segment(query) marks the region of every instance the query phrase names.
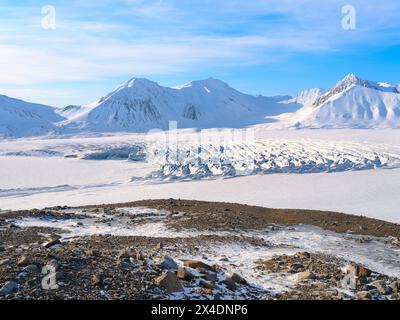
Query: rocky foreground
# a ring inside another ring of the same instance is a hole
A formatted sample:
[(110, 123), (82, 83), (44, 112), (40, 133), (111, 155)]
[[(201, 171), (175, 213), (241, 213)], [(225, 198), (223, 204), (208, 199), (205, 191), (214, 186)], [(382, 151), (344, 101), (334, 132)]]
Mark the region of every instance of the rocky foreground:
[(0, 299), (316, 299), (321, 300), (344, 299), (400, 299), (400, 225), (367, 218), (336, 213), (298, 210), (277, 210), (231, 204), (175, 200), (174, 199), (77, 208), (62, 207), (16, 212), (3, 212), (0, 216)]

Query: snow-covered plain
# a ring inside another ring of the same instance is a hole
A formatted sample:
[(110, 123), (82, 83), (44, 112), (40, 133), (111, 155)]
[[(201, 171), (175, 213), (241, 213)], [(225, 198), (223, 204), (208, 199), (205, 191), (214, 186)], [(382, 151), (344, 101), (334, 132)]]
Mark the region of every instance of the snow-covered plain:
[[(266, 130), (260, 125), (251, 130), (251, 138), (243, 139), (248, 132), (241, 130), (206, 130), (201, 135), (201, 162), (190, 162), (191, 171), (174, 170), (165, 172), (165, 146), (159, 142), (167, 138), (169, 149), (184, 151), (183, 161), (187, 161), (187, 151), (198, 150), (200, 133), (188, 130), (179, 131), (178, 135), (161, 133), (148, 136), (141, 134), (118, 134), (98, 136), (59, 138), (35, 138), (0, 141), (0, 209), (26, 209), (60, 205), (79, 205), (122, 202), (155, 198), (175, 198), (235, 202), (270, 207), (333, 210), (400, 222), (400, 197), (400, 132), (396, 130)], [(172, 164), (182, 167), (182, 159), (168, 158), (167, 164), (170, 168)], [(220, 170), (222, 163), (234, 168), (226, 174)], [(221, 138), (237, 137), (227, 143), (221, 145)]]

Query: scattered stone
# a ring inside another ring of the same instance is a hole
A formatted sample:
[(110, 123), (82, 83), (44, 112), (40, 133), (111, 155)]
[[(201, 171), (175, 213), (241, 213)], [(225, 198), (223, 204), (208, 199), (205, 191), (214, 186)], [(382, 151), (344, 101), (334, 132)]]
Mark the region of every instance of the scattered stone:
[(228, 276), (221, 282), (228, 288), (226, 289), (229, 289), (231, 291), (236, 291), (237, 287), (236, 283)]
[(174, 273), (170, 271), (165, 271), (161, 276), (156, 279), (156, 284), (160, 287), (164, 288), (165, 289), (170, 293), (180, 292), (184, 291), (183, 287), (180, 282), (178, 278)]
[(4, 286), (0, 289), (0, 295), (2, 295), (6, 296), (14, 293), (18, 291), (20, 285), (13, 281), (8, 281), (10, 282), (6, 282)]
[(207, 289), (212, 289), (210, 290), (214, 289), (214, 285), (211, 283), (202, 279), (200, 279), (199, 284), (199, 286)]
[(163, 244), (164, 243), (160, 242), (156, 245), (156, 249), (160, 250), (163, 249)]
[(340, 282), (341, 287), (346, 289), (353, 290), (357, 290), (357, 284), (359, 283), (359, 279), (353, 276), (354, 275), (346, 274)]
[(25, 267), (32, 263), (30, 258), (26, 256), (22, 256), (18, 261), (17, 264), (18, 266)]
[(183, 268), (179, 268), (177, 272), (177, 277), (182, 280), (189, 281), (193, 280), (196, 276), (189, 270), (191, 269)]
[(138, 252), (134, 251), (133, 252), (130, 248), (126, 248), (121, 250), (117, 253), (117, 256), (119, 259), (132, 258), (136, 260), (144, 260), (145, 258), (145, 256), (139, 250)]
[(25, 271), (19, 273), (18, 274), (15, 279), (19, 280), (20, 279), (26, 278), (28, 275), (29, 274)]
[(102, 283), (103, 285), (108, 287), (112, 286), (113, 282), (114, 281), (110, 278), (104, 278), (102, 281)]
[(304, 265), (300, 263), (293, 263), (295, 264), (291, 264), (288, 271), (290, 272), (288, 273), (297, 273), (301, 270), (304, 269)]
[(86, 255), (88, 256), (99, 257), (100, 255), (100, 251), (95, 249), (90, 249), (86, 251)]
[(121, 261), (120, 264), (121, 268), (128, 271), (133, 269), (136, 266), (131, 262)]
[(216, 273), (211, 271), (206, 271), (202, 276), (205, 280), (213, 282), (216, 282), (218, 279), (218, 277)]
[(239, 284), (246, 285), (247, 283), (247, 282), (243, 277), (238, 274), (234, 272), (233, 271), (230, 275), (230, 278), (234, 281)]
[(400, 284), (398, 281), (394, 281), (389, 284), (389, 288), (394, 292), (392, 293), (397, 293), (399, 292)]
[(296, 279), (299, 283), (300, 282), (307, 280), (311, 280), (316, 278), (315, 274), (310, 271), (303, 271), (305, 272), (300, 272), (296, 274)]
[(371, 289), (373, 290), (368, 290), (368, 291), (372, 297), (372, 298), (379, 297), (381, 295), (379, 291), (376, 289)]
[(368, 300), (372, 299), (372, 294), (371, 296), (370, 292), (365, 291), (361, 291), (356, 294), (357, 298), (361, 300)]
[(378, 292), (385, 295), (388, 295), (394, 292), (393, 291), (389, 286), (387, 286), (384, 280), (378, 280), (371, 283), (371, 285), (376, 288), (377, 291), (378, 289)]
[(0, 260), (0, 266), (1, 266), (5, 265), (11, 262), (11, 260), (9, 259), (4, 259)]
[(39, 272), (40, 270), (40, 268), (35, 264), (30, 264), (24, 268), (24, 270), (32, 273)]
[[(3, 221), (0, 228), (3, 232), (0, 247), (4, 247), (6, 251), (0, 253), (1, 276), (0, 288), (10, 279), (18, 285), (18, 289), (13, 289), (6, 299), (143, 299), (168, 299), (173, 288), (168, 290), (161, 290), (155, 284), (168, 288), (169, 277), (175, 277), (177, 290), (188, 293), (175, 298), (206, 299), (281, 299), (288, 300), (375, 299), (399, 299), (399, 281), (390, 276), (376, 272), (362, 274), (361, 267), (354, 266), (349, 270), (343, 270), (345, 259), (330, 253), (317, 253), (299, 252), (293, 255), (276, 255), (266, 260), (254, 261), (254, 265), (251, 284), (241, 287), (247, 283), (238, 270), (246, 266), (241, 263), (235, 266), (226, 252), (216, 255), (212, 248), (217, 244), (232, 244), (270, 247), (268, 241), (251, 234), (242, 233), (203, 235), (183, 239), (175, 238), (161, 239), (153, 236), (145, 237), (122, 237), (110, 234), (75, 237), (69, 241), (63, 241), (61, 245), (54, 245), (49, 249), (45, 249), (42, 242), (54, 240), (49, 246), (61, 240), (52, 235), (55, 229), (47, 227), (24, 228), (5, 230), (4, 225), (8, 220)], [(287, 290), (279, 293), (260, 289), (256, 284), (272, 273), (286, 277), (290, 269), (294, 279), (298, 273), (309, 272), (316, 276), (315, 281), (307, 281), (290, 284)], [(221, 230), (241, 230), (241, 226), (250, 227), (258, 227), (258, 223), (250, 226), (242, 213), (233, 219), (220, 219), (223, 210), (210, 210), (201, 228), (213, 226), (215, 220), (221, 220)], [(10, 219), (33, 216), (39, 219), (43, 217), (56, 221), (74, 217), (74, 208), (58, 209), (52, 208), (14, 213), (10, 213)], [(43, 290), (40, 283), (46, 273), (40, 274), (41, 267), (53, 265), (51, 260), (58, 255), (55, 265), (58, 270), (60, 264), (63, 277), (56, 271), (58, 290)], [(184, 229), (186, 221), (197, 228), (196, 213), (190, 213), (168, 218), (168, 225)], [(145, 212), (137, 215), (126, 214), (122, 217), (127, 224), (147, 223), (149, 214)], [(108, 223), (114, 215), (118, 220), (118, 206), (103, 205), (105, 214), (103, 220), (95, 223)], [(345, 277), (354, 285), (354, 290), (336, 290)], [(88, 207), (75, 214), (89, 219), (98, 219), (89, 216), (96, 209)], [(350, 228), (357, 234), (357, 224), (344, 223), (340, 220), (339, 232)], [(184, 267), (178, 268), (179, 262), (165, 255), (194, 259), (186, 262)], [(344, 236), (349, 241), (367, 241), (361, 236)], [(22, 256), (29, 257), (33, 262), (25, 266), (21, 260)], [(389, 229), (398, 227), (388, 225), (382, 232), (388, 231), (398, 233)], [(325, 217), (324, 226), (330, 226), (330, 220)], [(200, 205), (199, 210), (199, 217), (203, 217), (204, 213)], [(288, 226), (281, 225), (280, 229), (290, 230)], [(364, 230), (376, 230), (376, 228), (368, 227)], [(117, 252), (122, 259), (116, 259)], [(216, 258), (218, 265), (213, 264)], [(349, 252), (355, 248), (349, 247)], [(227, 270), (239, 273), (229, 273)]]
[(95, 274), (94, 276), (93, 274), (91, 281), (92, 285), (97, 286), (98, 286), (102, 285), (103, 281), (102, 276), (100, 275)]
[(132, 257), (137, 260), (145, 260), (146, 257), (144, 255), (141, 251), (137, 251), (139, 252), (135, 252), (134, 254), (131, 254), (131, 258)]
[(204, 269), (211, 271), (215, 271), (215, 268), (201, 261), (193, 260), (188, 260), (184, 261), (184, 266), (189, 267), (195, 269), (203, 268)]
[(348, 274), (358, 277), (367, 277), (371, 275), (372, 271), (368, 269), (361, 265), (358, 264), (354, 264), (346, 268)]
[(120, 250), (117, 254), (117, 257), (120, 259), (129, 258), (130, 255), (128, 253), (128, 249), (124, 249)]
[(57, 245), (61, 245), (61, 241), (57, 238), (53, 239), (52, 239), (47, 242), (46, 242), (42, 245), (47, 248), (50, 248)]
[(302, 259), (307, 259), (311, 258), (311, 254), (307, 252), (297, 252), (295, 256)]
[(175, 270), (178, 269), (178, 266), (176, 262), (169, 256), (165, 256), (161, 262), (160, 263), (160, 267), (164, 269), (171, 269)]
[(394, 300), (400, 300), (400, 293), (395, 293), (390, 297)]

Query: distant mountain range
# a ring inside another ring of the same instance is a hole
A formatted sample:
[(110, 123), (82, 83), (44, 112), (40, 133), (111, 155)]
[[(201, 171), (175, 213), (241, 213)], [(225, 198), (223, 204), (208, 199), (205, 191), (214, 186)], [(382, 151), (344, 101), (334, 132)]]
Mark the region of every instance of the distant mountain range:
[(279, 114), (283, 112), (292, 112), (298, 109), (299, 105), (290, 103), (283, 105), (278, 102), (289, 97), (267, 97), (244, 94), (230, 87), (226, 83), (212, 78), (200, 81), (195, 81), (175, 88), (163, 87), (149, 80), (136, 78), (128, 81), (113, 91), (93, 103), (82, 107), (70, 106), (59, 113), (68, 119), (60, 124), (65, 132), (78, 132), (82, 131), (99, 132), (137, 131), (141, 132), (156, 128), (168, 130), (169, 120), (176, 120), (180, 128), (244, 127), (248, 125), (267, 122), (265, 117)]
[(161, 86), (151, 80), (134, 78), (128, 81), (110, 93), (90, 104), (83, 106), (71, 105), (61, 109), (43, 105), (30, 103), (0, 95), (0, 137), (16, 137), (55, 134), (75, 134), (87, 132), (145, 132), (151, 129), (168, 129), (169, 121), (178, 121), (178, 128), (216, 128), (231, 127), (238, 128), (257, 124), (270, 123), (273, 128), (400, 128), (400, 87), (385, 83), (378, 83), (361, 79), (350, 73), (330, 90), (314, 89), (305, 90), (294, 98), (288, 96), (270, 97), (248, 95), (235, 90), (222, 81), (213, 78), (193, 82), (172, 88)]
[[(308, 90), (300, 93), (296, 100), (304, 106), (294, 113), (280, 115), (275, 119), (280, 120), (278, 126), (286, 127), (305, 128), (400, 128), (400, 86), (395, 86), (388, 83), (380, 83), (364, 80), (352, 74), (348, 74), (344, 79), (340, 81), (331, 89), (325, 92), (319, 89)], [(294, 101), (289, 99), (288, 104)]]

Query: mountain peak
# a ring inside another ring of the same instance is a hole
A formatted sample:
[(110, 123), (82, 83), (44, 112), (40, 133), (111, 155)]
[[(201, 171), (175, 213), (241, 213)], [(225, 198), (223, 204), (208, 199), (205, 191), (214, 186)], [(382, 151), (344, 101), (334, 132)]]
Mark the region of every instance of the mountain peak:
[(353, 73), (350, 73), (346, 75), (342, 81), (353, 82), (357, 82), (362, 81), (362, 79)]
[(126, 95), (139, 94), (143, 93), (147, 91), (152, 91), (156, 90), (161, 87), (156, 82), (149, 80), (145, 78), (132, 78), (127, 81), (105, 96), (104, 96), (97, 101), (90, 105), (95, 106), (100, 103), (101, 103), (110, 98), (121, 95)]
[(223, 81), (212, 77), (208, 77), (210, 78), (207, 78), (203, 80), (199, 80), (198, 82), (202, 82), (202, 83), (218, 85), (223, 85), (227, 86), (227, 84)]
[(326, 102), (333, 97), (346, 91), (355, 86), (362, 87), (375, 90), (386, 92), (396, 93), (400, 93), (396, 87), (388, 83), (379, 83), (362, 79), (354, 74), (351, 73), (347, 75), (340, 81), (330, 90), (320, 97), (313, 105), (318, 106)]
[(214, 78), (211, 77), (206, 79), (193, 81), (185, 84), (174, 87), (174, 89), (178, 89), (179, 90), (192, 87), (199, 87), (199, 86), (208, 88), (209, 89), (217, 89), (229, 87), (229, 85), (221, 80)]
[(343, 91), (350, 87), (354, 85), (358, 85), (366, 87), (370, 86), (370, 82), (362, 79), (356, 75), (352, 73), (348, 74), (341, 80), (337, 83), (334, 89), (334, 90)]
[(128, 87), (131, 88), (135, 86), (157, 86), (159, 85), (155, 82), (145, 78), (131, 78), (122, 85), (121, 84), (120, 88), (124, 88)]

